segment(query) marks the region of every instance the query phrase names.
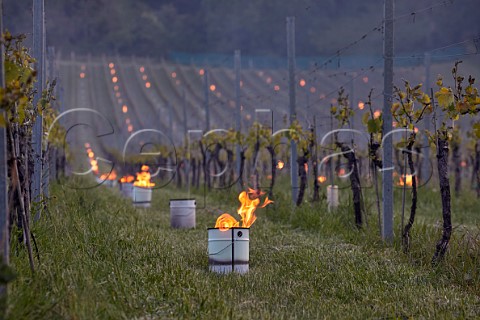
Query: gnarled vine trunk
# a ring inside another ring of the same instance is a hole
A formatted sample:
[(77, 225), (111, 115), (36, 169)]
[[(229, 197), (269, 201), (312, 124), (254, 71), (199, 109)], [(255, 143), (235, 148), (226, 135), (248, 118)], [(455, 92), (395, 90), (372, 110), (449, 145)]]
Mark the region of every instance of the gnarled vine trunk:
[(304, 151), (304, 155), (300, 156), (297, 158), (298, 168), (298, 174), (300, 178), (299, 190), (298, 195), (296, 201), (296, 205), (299, 206), (302, 204), (304, 196), (307, 183), (307, 176), (305, 166), (308, 162), (308, 151)]
[(351, 174), (349, 175), (351, 186), (353, 200), (355, 223), (358, 228), (361, 228), (363, 223), (362, 218), (361, 188), (360, 181), (355, 153), (350, 147), (343, 144), (338, 141), (336, 145), (340, 147), (344, 157), (347, 159), (350, 170), (352, 170)]
[(439, 177), (441, 201), (442, 201), (443, 230), (441, 239), (437, 243), (434, 255), (432, 259), (432, 263), (436, 264), (443, 258), (448, 247), (452, 232), (451, 213), (451, 203), (450, 186), (448, 174), (448, 142), (447, 138), (439, 138), (437, 140), (437, 166)]
[[(410, 245), (410, 231), (413, 225), (416, 213), (417, 203), (417, 176), (412, 176), (412, 199), (410, 211), (410, 216), (408, 222), (405, 226), (402, 235), (403, 248), (405, 252), (408, 252)], [(412, 149), (414, 142), (415, 134), (413, 134), (410, 141), (407, 146), (407, 161), (410, 172), (411, 175), (415, 172), (415, 167), (413, 159)], [(406, 183), (406, 174), (404, 180), (404, 183)]]

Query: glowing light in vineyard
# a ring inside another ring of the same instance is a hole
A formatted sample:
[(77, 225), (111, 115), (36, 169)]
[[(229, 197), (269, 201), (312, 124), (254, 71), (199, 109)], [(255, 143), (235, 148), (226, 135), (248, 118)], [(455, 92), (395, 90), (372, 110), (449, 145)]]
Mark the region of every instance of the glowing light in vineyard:
[(150, 88), (151, 87), (151, 83), (150, 82), (146, 82), (145, 84), (146, 88)]
[(143, 75), (142, 78), (144, 81), (147, 80), (148, 76), (147, 78), (147, 75)]
[(172, 78), (176, 78), (177, 76), (176, 72), (172, 72), (171, 75)]
[(117, 83), (118, 79), (115, 75), (113, 78), (112, 76), (112, 81), (113, 83)]
[(114, 86), (114, 91), (118, 91), (119, 90), (119, 86), (117, 85)]
[(216, 86), (213, 84), (211, 84), (210, 87), (209, 87), (212, 92), (214, 92), (216, 90)]
[(381, 113), (381, 111), (380, 110), (376, 110), (374, 113), (374, 117), (375, 119), (379, 117), (380, 117)]
[(284, 168), (285, 164), (282, 160), (278, 160), (277, 163), (276, 167), (278, 170), (282, 170)]
[(364, 83), (368, 83), (369, 79), (366, 75), (365, 77), (362, 78), (362, 80)]
[(121, 95), (120, 92), (116, 92), (115, 95), (118, 99)]
[(81, 79), (85, 78), (85, 73), (83, 72), (80, 73), (80, 78), (83, 78)]
[(139, 69), (139, 70), (142, 74), (145, 70), (145, 69), (142, 65)]
[(128, 112), (128, 108), (127, 105), (123, 105), (122, 110), (123, 113), (127, 113)]
[(114, 68), (114, 64), (115, 63), (111, 62), (110, 61), (109, 66), (110, 69)]
[(319, 183), (324, 183), (327, 179), (327, 177), (325, 176), (319, 176), (318, 175), (317, 180)]
[(314, 94), (316, 92), (316, 88), (315, 87), (311, 87), (310, 89), (310, 93)]
[(133, 127), (130, 123), (130, 126), (129, 124), (127, 128), (128, 132), (132, 132), (133, 131)]
[(272, 78), (271, 77), (267, 77), (266, 82), (267, 84), (271, 84), (272, 80)]
[(275, 91), (279, 91), (280, 89), (279, 85), (275, 85), (274, 88)]
[(85, 148), (90, 148), (90, 144), (88, 142), (84, 144)]
[(302, 78), (299, 82), (299, 84), (302, 88), (303, 87), (306, 85), (306, 81), (303, 79)]
[(200, 69), (199, 71), (199, 75), (202, 76), (205, 74), (205, 70), (204, 69)]
[(110, 71), (111, 75), (115, 75), (116, 73), (115, 69), (111, 69)]
[(361, 110), (363, 110), (365, 106), (364, 102), (360, 101), (358, 103), (358, 108)]

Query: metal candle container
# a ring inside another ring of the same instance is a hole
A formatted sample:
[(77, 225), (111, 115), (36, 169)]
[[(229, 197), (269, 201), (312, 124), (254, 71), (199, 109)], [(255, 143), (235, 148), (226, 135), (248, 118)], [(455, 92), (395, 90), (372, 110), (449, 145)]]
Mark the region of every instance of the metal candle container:
[(142, 188), (144, 187), (133, 186), (133, 195), (132, 197), (134, 206), (136, 207), (140, 207), (147, 208), (151, 206), (152, 193), (152, 189), (150, 188)]
[(327, 186), (327, 200), (328, 210), (330, 211), (337, 208), (339, 204), (339, 200), (338, 187), (337, 185), (331, 185)]
[(196, 203), (195, 199), (170, 199), (170, 220), (172, 228), (195, 228), (196, 222)]
[(226, 273), (235, 272), (243, 274), (249, 271), (249, 228), (236, 227), (223, 231), (217, 228), (208, 228), (208, 244), (209, 266), (210, 271), (218, 273)]
[(133, 198), (133, 183), (120, 183), (120, 190), (123, 196), (127, 197), (128, 198)]

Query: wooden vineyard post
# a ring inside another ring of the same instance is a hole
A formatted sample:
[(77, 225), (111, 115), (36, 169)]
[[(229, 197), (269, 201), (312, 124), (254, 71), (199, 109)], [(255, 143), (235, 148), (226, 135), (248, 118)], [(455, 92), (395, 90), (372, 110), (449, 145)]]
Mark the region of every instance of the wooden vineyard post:
[[(289, 101), (290, 125), (296, 120), (296, 106), (295, 83), (295, 17), (287, 17), (287, 48), (288, 70)], [(296, 143), (292, 140), (290, 141), (291, 149), (291, 155), (290, 159), (291, 175), (292, 202), (295, 207), (298, 193), (298, 171)]]
[(392, 141), (391, 135), (389, 134), (392, 130), (392, 116), (391, 109), (393, 94), (393, 66), (394, 44), (394, 0), (384, 0), (384, 80), (384, 101), (382, 115), (383, 113), (383, 133), (385, 138), (383, 142), (383, 177), (382, 184), (383, 206), (383, 216), (382, 237), (385, 242), (392, 243), (393, 239), (393, 177), (392, 166), (393, 162)]

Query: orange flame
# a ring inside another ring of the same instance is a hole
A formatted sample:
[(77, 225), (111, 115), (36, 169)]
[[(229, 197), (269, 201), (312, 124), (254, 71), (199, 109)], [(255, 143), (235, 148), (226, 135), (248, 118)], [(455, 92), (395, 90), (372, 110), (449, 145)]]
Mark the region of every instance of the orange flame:
[(413, 175), (409, 174), (407, 174), (405, 178), (405, 175), (401, 175), (399, 178), (399, 182), (396, 184), (399, 186), (404, 186), (404, 185), (408, 186), (412, 186)]
[(115, 180), (117, 179), (117, 175), (115, 171), (116, 170), (112, 170), (112, 172), (103, 174), (100, 176), (101, 181), (102, 180)]
[[(266, 193), (259, 190), (256, 190), (249, 188), (248, 193), (247, 191), (243, 191), (239, 194), (238, 198), (241, 204), (237, 211), (237, 212), (241, 217), (242, 227), (249, 228), (256, 220), (255, 210), (259, 207), (262, 208), (266, 207), (269, 204), (274, 202), (266, 197), (262, 205), (260, 205), (261, 202), (260, 197)], [(221, 231), (225, 231), (233, 227), (239, 227), (239, 222), (228, 213), (224, 213), (217, 219), (215, 227), (220, 229)], [(251, 199), (249, 195), (253, 196)]]
[(324, 183), (327, 179), (327, 177), (325, 176), (318, 176), (317, 179), (319, 183)]
[(226, 231), (231, 228), (240, 226), (239, 225), (239, 222), (229, 214), (227, 213), (225, 213), (220, 216), (219, 217), (216, 222), (215, 228), (219, 228), (222, 231)]
[(128, 176), (124, 176), (120, 179), (120, 183), (132, 183), (135, 179), (135, 177), (131, 175), (126, 175)]
[(136, 173), (136, 179), (134, 182), (134, 186), (146, 188), (150, 188), (156, 185), (154, 184), (156, 183), (151, 182), (151, 174), (148, 172), (149, 168), (147, 165), (142, 165), (141, 170), (141, 172)]
[(277, 169), (282, 170), (284, 167), (285, 163), (281, 160), (280, 159), (277, 163)]

